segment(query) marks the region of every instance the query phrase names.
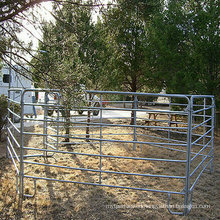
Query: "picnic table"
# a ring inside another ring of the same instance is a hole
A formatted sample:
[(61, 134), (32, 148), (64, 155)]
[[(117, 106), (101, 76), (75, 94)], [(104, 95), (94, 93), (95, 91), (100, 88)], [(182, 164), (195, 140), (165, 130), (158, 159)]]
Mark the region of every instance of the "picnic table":
[(162, 115), (166, 115), (168, 116), (168, 120), (170, 116), (169, 126), (172, 126), (173, 123), (177, 128), (178, 126), (177, 115), (175, 114), (166, 113), (156, 112), (148, 112), (148, 118), (149, 119), (145, 120), (146, 125), (147, 123), (149, 127), (150, 123), (150, 122), (154, 122), (155, 126), (157, 126), (158, 119), (156, 118), (162, 114)]

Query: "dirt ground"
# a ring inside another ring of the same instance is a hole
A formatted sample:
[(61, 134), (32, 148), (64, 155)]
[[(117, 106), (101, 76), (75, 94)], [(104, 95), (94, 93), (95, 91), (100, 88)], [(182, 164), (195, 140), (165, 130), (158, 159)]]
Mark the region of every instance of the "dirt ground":
[[(193, 192), (193, 207), (189, 215), (185, 217), (170, 214), (167, 209), (167, 194), (141, 191), (137, 190), (112, 188), (69, 183), (64, 183), (42, 180), (37, 180), (37, 195), (33, 198), (25, 198), (21, 205), (19, 202), (19, 197), (16, 191), (16, 178), (14, 166), (10, 159), (6, 159), (5, 152), (6, 142), (0, 143), (0, 219), (90, 219), (178, 219), (220, 219), (220, 134), (216, 132), (214, 151), (214, 173), (206, 171), (199, 180)], [(175, 165), (168, 163), (134, 160), (125, 160), (102, 158), (103, 170), (127, 172), (175, 175), (184, 175), (184, 167)], [(35, 165), (34, 162), (45, 163), (43, 156), (37, 158), (28, 158), (32, 163), (25, 164), (25, 174), (32, 176), (40, 176), (44, 178), (64, 179), (71, 181), (88, 182), (99, 183), (99, 173), (89, 172), (77, 170), (66, 169)], [(169, 190), (177, 191), (182, 189), (184, 185), (184, 181), (176, 179), (154, 178), (137, 176), (137, 177), (127, 175), (117, 176), (114, 174), (102, 174), (102, 183), (105, 184)], [(183, 155), (175, 153), (172, 154), (161, 148), (145, 147), (137, 146), (137, 150), (133, 152), (131, 144), (103, 144), (103, 154), (108, 155), (114, 155), (138, 157), (156, 157), (160, 158), (183, 159)], [(47, 160), (47, 164), (53, 164), (70, 167), (78, 167), (88, 169), (99, 169), (100, 157), (93, 157), (69, 154), (56, 154)], [(76, 144), (75, 145), (61, 146), (62, 151), (70, 152), (89, 153), (94, 154), (99, 153), (99, 148), (94, 144), (86, 144), (82, 145)], [(37, 148), (42, 145), (42, 137), (37, 136), (33, 137), (28, 136), (25, 140), (25, 146)], [(26, 177), (24, 190), (26, 194), (33, 194), (34, 188), (33, 182)], [(175, 204), (182, 205), (183, 196), (172, 196), (171, 204)], [(38, 132), (43, 131), (41, 126), (35, 126), (28, 130)], [(103, 133), (118, 133), (117, 129), (107, 130), (103, 129)]]

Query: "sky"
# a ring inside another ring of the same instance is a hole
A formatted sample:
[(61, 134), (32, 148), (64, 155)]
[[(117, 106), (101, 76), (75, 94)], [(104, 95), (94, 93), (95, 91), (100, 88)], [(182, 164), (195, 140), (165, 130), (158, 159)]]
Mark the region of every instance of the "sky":
[[(27, 19), (31, 19), (33, 18), (29, 15), (28, 14), (30, 11), (31, 10), (33, 10), (36, 16), (39, 23), (43, 20), (49, 21), (53, 21), (54, 19), (52, 15), (50, 13), (52, 10), (52, 2), (48, 1), (50, 2), (44, 2), (37, 6), (36, 6), (32, 9), (31, 9), (26, 13), (27, 15)], [(42, 33), (39, 28), (33, 26), (30, 22), (26, 21), (23, 21), (23, 23), (27, 29), (31, 31), (32, 33), (36, 38), (34, 38), (31, 34), (24, 30), (19, 34), (19, 36), (21, 39), (25, 39), (25, 42), (28, 43), (31, 41), (33, 42), (33, 49), (37, 49), (38, 47), (38, 42), (37, 38), (40, 39), (42, 39)], [(93, 21), (95, 22), (97, 21), (98, 11), (97, 11), (93, 13)], [(107, 0), (102, 0), (101, 2), (104, 4), (106, 4), (111, 1)]]
[[(50, 2), (44, 2), (40, 4), (35, 6), (31, 9), (30, 9), (26, 12), (25, 13), (26, 19), (22, 21), (22, 22), (26, 29), (27, 29), (33, 34), (31, 34), (23, 28), (21, 32), (21, 33), (18, 34), (19, 39), (24, 41), (27, 46), (31, 41), (33, 45), (32, 48), (33, 52), (38, 50), (38, 45), (39, 39), (41, 40), (43, 36), (39, 26), (43, 20), (48, 21), (54, 21), (54, 19), (50, 12), (52, 11), (52, 2), (48, 1)], [(33, 19), (30, 13), (32, 10), (37, 19), (37, 24), (33, 25), (31, 22)], [(93, 13), (93, 21), (96, 23), (99, 12), (96, 10), (97, 11)], [(108, 0), (102, 0), (101, 3), (106, 4), (112, 1)], [(32, 58), (31, 56), (27, 54), (26, 58), (29, 62)]]
[(24, 24), (25, 28), (29, 30), (32, 34), (31, 34), (27, 31), (24, 28), (20, 34), (18, 35), (21, 40), (25, 40), (26, 45), (32, 41), (33, 45), (33, 50), (37, 50), (38, 46), (38, 39), (42, 39), (42, 33), (39, 27), (37, 27), (32, 24), (27, 20), (32, 20), (32, 16), (28, 14), (31, 12), (29, 11), (33, 10), (37, 18), (37, 25), (39, 25), (42, 21), (43, 20), (50, 21), (54, 19), (50, 13), (51, 10), (52, 12), (52, 3), (50, 2), (44, 2), (37, 6), (36, 6), (32, 9), (31, 8), (27, 13), (26, 11), (27, 18), (24, 22), (23, 20), (23, 26)]

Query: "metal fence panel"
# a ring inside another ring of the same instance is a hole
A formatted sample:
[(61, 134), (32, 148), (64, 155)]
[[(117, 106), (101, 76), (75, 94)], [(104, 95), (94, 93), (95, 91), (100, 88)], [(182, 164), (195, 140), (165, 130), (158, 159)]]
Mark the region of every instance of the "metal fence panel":
[[(21, 108), (20, 115), (8, 104), (8, 133), (7, 152), (15, 167), (17, 174), (17, 188), (21, 197), (36, 195), (36, 181), (43, 180), (108, 187), (129, 189), (163, 193), (168, 194), (168, 211), (173, 214), (186, 215), (190, 212), (192, 205), (192, 196), (193, 190), (202, 173), (210, 166), (210, 171), (213, 170), (214, 129), (215, 105), (213, 96), (141, 93), (116, 92), (108, 91), (87, 91), (80, 106), (73, 103), (71, 109), (65, 109), (65, 102), (57, 90), (24, 89), (26, 90), (9, 89), (9, 103), (20, 104)], [(172, 211), (170, 207), (171, 194), (184, 195), (184, 209), (179, 211)], [(45, 98), (44, 103), (26, 103), (25, 94), (32, 92), (45, 92)], [(25, 117), (24, 106), (36, 106), (41, 109), (43, 113), (42, 117), (32, 118)], [(40, 167), (47, 167), (54, 171), (59, 170), (64, 173), (61, 178), (58, 174), (47, 176), (42, 172), (27, 172), (27, 166), (31, 166), (33, 170)], [(25, 179), (31, 179), (34, 183), (34, 195), (25, 195), (24, 190)], [(32, 131), (25, 129), (26, 121), (42, 124), (42, 129)], [(25, 140), (34, 137), (40, 142), (33, 146), (28, 145)], [(56, 94), (57, 98), (56, 102), (52, 104), (47, 100), (50, 93)], [(20, 93), (20, 102), (15, 101), (10, 94), (14, 92)], [(15, 124), (15, 117), (20, 117), (20, 127)], [(155, 185), (150, 184), (156, 179), (161, 184)], [(64, 162), (62, 157), (68, 160)]]

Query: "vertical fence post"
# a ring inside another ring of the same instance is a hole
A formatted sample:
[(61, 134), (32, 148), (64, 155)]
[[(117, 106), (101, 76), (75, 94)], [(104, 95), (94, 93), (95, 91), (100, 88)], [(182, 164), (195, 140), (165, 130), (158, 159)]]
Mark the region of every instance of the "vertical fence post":
[(19, 189), (20, 197), (22, 200), (24, 193), (24, 165), (23, 161), (24, 151), (23, 146), (24, 148), (24, 97), (25, 91), (24, 89), (21, 93), (21, 112), (20, 129), (20, 163), (19, 180)]
[(102, 129), (103, 117), (102, 119), (103, 113), (103, 109), (102, 111), (103, 105), (103, 94), (101, 94), (100, 101), (100, 162), (99, 160), (100, 165), (100, 169), (99, 180), (99, 184), (103, 183), (101, 182), (102, 174), (101, 172), (102, 168), (102, 155), (101, 157), (102, 153), (102, 137), (103, 139), (102, 134)]
[[(88, 95), (89, 95), (88, 98), (89, 99), (88, 102), (87, 118), (86, 135), (86, 141), (89, 142), (90, 142), (90, 129), (91, 115), (91, 111), (92, 99), (92, 95), (90, 92)], [(85, 94), (85, 95), (87, 98), (87, 94)]]
[(211, 127), (212, 128), (211, 135), (211, 140), (212, 138), (211, 145), (211, 159), (210, 168), (210, 172), (213, 172), (213, 161), (214, 157), (213, 153), (214, 143), (214, 136), (215, 120), (215, 101), (213, 97), (212, 99), (212, 111), (211, 109), (212, 113), (211, 111), (212, 116)]
[(59, 136), (60, 122), (60, 109), (61, 111), (60, 106), (60, 101), (61, 97), (59, 93), (57, 93), (57, 101), (58, 99), (57, 106), (58, 104), (57, 109), (57, 116), (56, 121), (57, 119), (56, 125), (57, 123), (57, 127), (56, 136), (57, 134), (56, 143), (56, 148), (58, 151), (59, 140)]
[[(137, 113), (136, 109), (138, 108), (138, 100), (136, 94), (134, 97), (134, 103), (133, 107), (134, 105), (133, 116), (133, 120), (134, 124), (133, 122), (134, 127), (133, 132), (133, 141), (137, 141), (137, 136), (136, 131), (137, 133), (136, 128), (137, 117)], [(136, 143), (134, 143), (133, 146), (133, 150), (136, 150)]]
[[(169, 98), (169, 119), (168, 126), (171, 127), (171, 101), (172, 101), (170, 96)], [(168, 129), (168, 140), (170, 140), (170, 129)]]
[(192, 121), (193, 103), (193, 95), (189, 101), (188, 106), (188, 121), (187, 138), (187, 145), (186, 162), (186, 174), (185, 187), (184, 204), (184, 215), (187, 215), (189, 212), (191, 207), (189, 207), (190, 205), (190, 196), (192, 196), (190, 190), (190, 174), (191, 156), (191, 152), (192, 134)]
[[(48, 109), (48, 105), (47, 107), (48, 101), (48, 92), (45, 92), (44, 103), (45, 104), (44, 107), (44, 119), (43, 132), (44, 136), (43, 137), (43, 141), (44, 149), (47, 149), (47, 139), (48, 141), (47, 136), (47, 125)], [(45, 151), (44, 154), (45, 157), (47, 157), (47, 151)]]
[[(205, 146), (206, 142), (206, 136), (205, 138), (206, 128), (206, 123), (204, 123), (206, 119), (206, 109), (205, 111), (206, 105), (206, 98), (204, 98), (203, 109), (203, 124), (204, 122), (203, 127), (203, 146)], [(204, 169), (205, 164), (203, 162), (202, 166)], [(204, 155), (203, 154), (202, 159), (204, 159)]]
[[(204, 102), (203, 107), (204, 111), (203, 109), (203, 122), (205, 122), (206, 118), (206, 109), (205, 111), (206, 105), (206, 98), (204, 98)], [(205, 134), (206, 130), (206, 124), (203, 124), (203, 136)], [(203, 138), (203, 145), (205, 145), (205, 135)]]
[[(8, 129), (10, 126), (9, 120), (10, 116), (10, 111), (9, 113), (10, 105), (10, 90), (8, 90), (8, 107), (7, 122), (7, 127)], [(9, 146), (8, 140), (7, 139), (6, 150), (6, 158), (9, 158), (8, 148)], [(9, 138), (9, 132), (7, 128), (7, 137), (8, 136)]]
[[(12, 122), (14, 125), (15, 121), (15, 116), (16, 115), (12, 114)], [(15, 113), (15, 104), (16, 103), (12, 102), (13, 107), (12, 108), (13, 113)], [(15, 101), (15, 91), (13, 91), (13, 101)], [(15, 135), (15, 130), (13, 126), (12, 130), (12, 134)], [(16, 144), (15, 143), (13, 139), (12, 141), (12, 145)]]

